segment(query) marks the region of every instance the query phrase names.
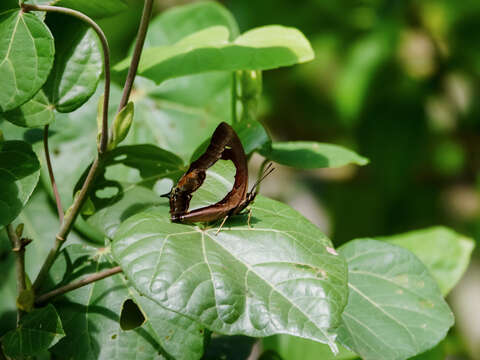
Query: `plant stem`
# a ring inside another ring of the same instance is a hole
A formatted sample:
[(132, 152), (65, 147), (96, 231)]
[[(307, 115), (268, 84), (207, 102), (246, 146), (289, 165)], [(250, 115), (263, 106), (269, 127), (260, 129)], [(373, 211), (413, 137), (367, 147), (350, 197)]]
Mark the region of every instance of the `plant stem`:
[[(15, 254), (16, 274), (17, 294), (19, 294), (26, 289), (25, 270), (25, 249), (20, 238), (18, 237), (14, 228), (12, 224), (8, 224), (6, 228), (8, 236), (12, 244), (12, 250)], [(23, 313), (19, 308), (17, 314), (17, 326)]]
[[(68, 209), (55, 240), (54, 245), (48, 254), (33, 284), (33, 290), (38, 289), (40, 285), (46, 277), (62, 246), (72, 228), (75, 221), (97, 174), (98, 169), (101, 168), (102, 155), (108, 143), (108, 102), (110, 90), (110, 66), (108, 44), (104, 34), (95, 22), (85, 15), (77, 11), (60, 7), (22, 4), (22, 9), (27, 10), (54, 11), (72, 15), (78, 17), (91, 25), (100, 37), (104, 48), (105, 86), (101, 143), (98, 156), (93, 162), (83, 185), (70, 208)], [(138, 66), (152, 10), (152, 6), (153, 0), (145, 0), (145, 4), (139, 29), (136, 46), (128, 76), (124, 88), (122, 99), (118, 112), (127, 104)]]
[(61, 13), (75, 17), (88, 24), (97, 34), (101, 42), (103, 50), (104, 62), (105, 87), (104, 94), (103, 115), (101, 136), (99, 148), (98, 150), (100, 154), (104, 153), (106, 149), (108, 141), (108, 108), (110, 93), (110, 53), (107, 38), (98, 24), (85, 14), (75, 10), (67, 8), (54, 6), (28, 4), (22, 3), (22, 7), (23, 11), (40, 11)]
[(44, 126), (44, 135), (43, 139), (45, 156), (49, 175), (54, 195), (56, 202), (57, 210), (60, 223), (64, 223), (63, 222), (64, 215), (60, 197), (56, 183), (52, 166), (49, 152), (48, 137), (48, 133), (49, 125)]
[(54, 297), (79, 288), (94, 282), (116, 274), (122, 272), (121, 266), (117, 266), (112, 268), (101, 271), (78, 280), (41, 295), (35, 299), (35, 303), (38, 304), (44, 303), (50, 299)]
[(237, 116), (237, 102), (238, 98), (237, 91), (237, 73), (234, 71), (232, 74), (231, 103), (231, 110), (232, 124), (234, 124), (238, 121)]
[(33, 289), (38, 289), (43, 280), (47, 275), (50, 268), (59, 252), (62, 245), (72, 228), (75, 220), (78, 215), (83, 204), (96, 176), (100, 163), (100, 159), (98, 156), (91, 166), (84, 183), (81, 189), (70, 208), (66, 212), (64, 220), (56, 237), (54, 245), (48, 254), (44, 262), (38, 275), (33, 284)]
[(145, 0), (143, 11), (138, 32), (134, 51), (129, 69), (124, 87), (121, 101), (118, 108), (118, 113), (127, 105), (133, 85), (134, 81), (137, 71), (146, 36), (147, 31), (149, 22), (151, 16), (153, 4), (153, 0)]

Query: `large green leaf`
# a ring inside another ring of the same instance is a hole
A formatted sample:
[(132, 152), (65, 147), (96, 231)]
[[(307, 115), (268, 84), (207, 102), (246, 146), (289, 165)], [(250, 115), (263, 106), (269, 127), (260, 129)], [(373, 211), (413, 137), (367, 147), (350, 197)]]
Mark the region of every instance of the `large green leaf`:
[(102, 73), (103, 61), (102, 51), (96, 33), (85, 25), (80, 21), (64, 15), (54, 14), (54, 16), (49, 15), (47, 22), (52, 31), (55, 41), (55, 60), (54, 65), (44, 89), (51, 103), (54, 104), (56, 110), (60, 112), (69, 112), (73, 111), (85, 103), (88, 99), (94, 93)]
[(30, 197), (38, 181), (40, 172), (40, 165), (38, 160), (30, 145), (21, 141), (6, 141), (0, 143), (0, 227), (8, 224), (16, 218)]
[(46, 307), (34, 310), (23, 317), (18, 328), (7, 333), (2, 339), (3, 347), (6, 355), (13, 357), (34, 355), (55, 345), (59, 340), (65, 336), (60, 319), (53, 305), (49, 304)]
[(19, 107), (7, 112), (0, 113), (0, 117), (2, 117), (18, 126), (27, 127), (42, 127), (53, 122), (55, 117), (53, 109), (54, 107), (49, 101), (43, 90), (41, 90), (36, 93), (34, 97)]
[[(297, 212), (285, 205), (259, 196), (253, 205), (252, 228), (247, 227), (246, 216), (237, 216), (228, 221), (217, 235), (215, 227), (204, 228), (170, 222), (167, 203), (150, 208), (129, 218), (118, 228), (113, 245), (113, 255), (139, 292), (163, 306), (197, 320), (213, 331), (225, 334), (243, 334), (251, 336), (266, 336), (276, 333), (285, 333), (329, 343), (334, 348), (335, 332), (331, 330), (337, 325), (346, 300), (346, 270), (344, 260), (333, 251), (331, 243), (318, 229)], [(190, 208), (210, 202), (210, 198), (231, 190), (232, 182), (231, 171), (225, 172), (220, 165), (218, 173), (209, 172), (215, 181), (208, 185), (209, 173), (205, 184), (196, 192)]]
[(471, 254), (475, 245), (473, 240), (444, 227), (433, 227), (425, 229), (387, 237), (377, 238), (376, 239), (388, 242), (406, 248), (416, 255), (426, 266), (438, 284), (443, 294), (446, 295), (455, 285), (459, 281), (466, 269), (470, 261)]
[(291, 142), (275, 142), (268, 146), (264, 147), (260, 152), (263, 156), (280, 164), (305, 169), (341, 167), (348, 164), (367, 165), (369, 160), (354, 152), (338, 145), (314, 142), (298, 141)]
[(430, 349), (442, 340), (453, 323), (454, 318), (435, 281), (429, 274), (427, 269), (417, 257), (407, 250), (398, 246), (370, 239), (361, 239), (348, 242), (339, 249), (349, 265), (348, 277), (349, 295), (348, 304), (342, 315), (342, 324), (339, 330), (338, 340), (344, 345), (358, 353), (362, 358), (379, 360), (406, 359)]
[(62, 7), (70, 8), (81, 12), (92, 18), (101, 18), (111, 16), (126, 10), (128, 7), (125, 0), (27, 0), (26, 3), (42, 5), (52, 5)]
[(53, 63), (54, 51), (53, 37), (44, 23), (34, 15), (15, 10), (6, 12), (0, 15), (0, 79), (2, 79), (2, 90), (0, 94), (0, 111), (6, 111), (11, 110), (21, 105), (34, 96), (44, 83), (47, 78)]
[(285, 360), (293, 359), (312, 360), (346, 360), (357, 359), (359, 356), (343, 347), (339, 346), (339, 354), (334, 355), (326, 345), (309, 340), (287, 335), (276, 335), (271, 337), (268, 337), (262, 340), (263, 350), (273, 350), (279, 354)]
[[(200, 325), (178, 314), (166, 310), (146, 298), (141, 296), (133, 289), (129, 289), (123, 275), (118, 274), (68, 293), (55, 301), (64, 325), (67, 336), (52, 349), (53, 353), (63, 358), (88, 360), (111, 359), (162, 359), (168, 356), (177, 359), (199, 359), (203, 352), (203, 330)], [(50, 271), (52, 283), (63, 284), (112, 265), (107, 261), (108, 251), (77, 245), (72, 245), (64, 249)], [(141, 327), (130, 331), (121, 330), (119, 323), (123, 302), (130, 298), (138, 304), (147, 321)]]
[[(312, 60), (314, 56), (313, 51), (308, 41), (301, 32), (296, 29), (273, 25), (251, 30), (236, 38), (233, 42), (229, 42), (230, 34), (229, 29), (223, 26), (214, 26), (194, 33), (182, 39), (173, 45), (148, 48), (143, 53), (139, 68), (139, 74), (160, 83), (167, 79), (188, 75), (212, 71), (264, 70), (287, 66)], [(130, 60), (126, 59), (115, 67), (116, 72), (127, 70)]]

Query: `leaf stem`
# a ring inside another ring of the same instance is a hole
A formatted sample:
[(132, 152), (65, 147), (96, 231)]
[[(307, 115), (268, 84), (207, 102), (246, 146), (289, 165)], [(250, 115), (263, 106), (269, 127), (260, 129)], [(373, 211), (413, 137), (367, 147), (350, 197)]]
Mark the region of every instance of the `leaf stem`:
[(232, 124), (234, 124), (238, 121), (237, 116), (237, 102), (238, 98), (237, 89), (237, 74), (235, 70), (232, 74), (231, 103), (231, 110)]
[(54, 195), (56, 202), (57, 210), (60, 223), (63, 223), (64, 214), (58, 189), (56, 183), (52, 166), (49, 152), (48, 137), (49, 129), (49, 125), (44, 126), (44, 137), (43, 135), (44, 150), (47, 166), (48, 171)]
[[(17, 236), (16, 232), (12, 224), (8, 224), (6, 228), (8, 236), (12, 244), (12, 250), (15, 254), (16, 273), (17, 293), (18, 295), (26, 289), (25, 270), (25, 248), (23, 244), (21, 239)], [(17, 326), (23, 313), (19, 308), (17, 314)]]
[(121, 266), (117, 266), (112, 268), (104, 270), (75, 281), (46, 293), (39, 296), (35, 299), (35, 303), (38, 304), (44, 303), (50, 299), (54, 297), (74, 290), (94, 282), (116, 274), (122, 272)]
[(107, 38), (98, 24), (86, 15), (78, 11), (72, 9), (61, 7), (45, 5), (38, 5), (22, 3), (21, 8), (22, 6), (23, 11), (40, 11), (61, 13), (75, 17), (88, 24), (97, 34), (101, 42), (103, 51), (104, 63), (105, 86), (104, 93), (103, 115), (101, 136), (99, 149), (98, 150), (99, 154), (103, 154), (107, 148), (108, 138), (108, 108), (110, 93), (110, 53)]
[(153, 4), (153, 0), (145, 0), (144, 6), (136, 41), (134, 52), (132, 58), (124, 87), (121, 101), (118, 108), (118, 113), (127, 105), (133, 85), (134, 81), (137, 71), (146, 36), (147, 31), (152, 11)]

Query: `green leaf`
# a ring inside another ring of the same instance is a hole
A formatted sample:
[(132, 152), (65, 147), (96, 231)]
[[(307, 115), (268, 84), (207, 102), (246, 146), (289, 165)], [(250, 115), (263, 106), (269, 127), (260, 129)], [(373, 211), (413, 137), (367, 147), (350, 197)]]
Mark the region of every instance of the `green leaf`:
[(25, 315), (22, 319), (19, 328), (8, 332), (2, 339), (3, 347), (6, 355), (12, 357), (34, 355), (49, 348), (55, 344), (65, 336), (60, 319), (53, 305), (50, 304), (43, 308), (37, 309)]
[(55, 14), (48, 16), (47, 21), (55, 39), (55, 60), (53, 68), (45, 85), (44, 90), (53, 105), (58, 112), (72, 112), (85, 103), (94, 93), (103, 70), (103, 57), (101, 47), (96, 33), (79, 20), (66, 15)]
[[(213, 331), (225, 334), (243, 334), (257, 337), (280, 333), (285, 333), (328, 343), (335, 349), (333, 328), (337, 325), (346, 300), (346, 270), (344, 260), (333, 252), (330, 240), (315, 226), (294, 210), (285, 205), (259, 196), (252, 207), (252, 229), (247, 228), (246, 216), (237, 216), (228, 221), (220, 232), (215, 236), (216, 227), (201, 228), (197, 226), (171, 223), (169, 217), (169, 209), (166, 203), (139, 213), (125, 220), (115, 234), (112, 252), (127, 276), (139, 292), (164, 307), (194, 319)], [(232, 178), (222, 171), (213, 174), (216, 181), (213, 195), (229, 191), (232, 185)], [(198, 204), (212, 196), (212, 188), (206, 183), (195, 194), (190, 208), (194, 208), (195, 196)]]
[[(176, 359), (199, 359), (203, 352), (203, 329), (196, 323), (178, 314), (165, 310), (146, 298), (138, 295), (136, 291), (127, 287), (127, 282), (122, 274), (117, 274), (70, 292), (55, 301), (64, 325), (67, 336), (52, 349), (53, 353), (62, 358), (89, 360), (114, 359), (162, 359), (172, 357)], [(72, 245), (63, 250), (50, 272), (52, 283), (65, 284), (86, 275), (111, 266), (107, 260), (108, 250), (98, 250), (94, 248), (77, 245)], [(123, 331), (119, 324), (123, 302), (128, 299), (133, 299), (147, 319), (143, 325), (133, 330)]]
[(263, 350), (273, 350), (279, 354), (285, 360), (291, 359), (314, 360), (344, 360), (357, 359), (359, 356), (339, 345), (339, 355), (334, 355), (328, 347), (328, 346), (309, 340), (286, 335), (276, 335), (262, 339)]
[(232, 37), (231, 41), (239, 35), (238, 26), (232, 14), (223, 6), (217, 2), (209, 1), (202, 1), (200, 2), (174, 7), (162, 13), (151, 21), (147, 35), (145, 46), (149, 47), (174, 44), (183, 38), (200, 30), (208, 28), (212, 26), (223, 26), (228, 28)]
[[(313, 51), (308, 41), (301, 32), (296, 29), (273, 25), (251, 30), (235, 39), (232, 43), (228, 42), (230, 35), (228, 28), (221, 26), (215, 26), (199, 31), (184, 38), (173, 45), (148, 48), (143, 53), (139, 68), (139, 74), (153, 80), (158, 84), (170, 78), (212, 71), (264, 70), (287, 66), (312, 60), (314, 56)], [(127, 69), (131, 60), (127, 59), (116, 65), (115, 71), (123, 71)]]
[(348, 274), (350, 290), (348, 304), (342, 315), (342, 324), (338, 330), (340, 343), (353, 350), (364, 359), (389, 359), (406, 359), (430, 349), (442, 340), (455, 320), (436, 283), (423, 264), (409, 251), (400, 247), (371, 239), (352, 240), (338, 250), (346, 258), (349, 270)]
[(460, 279), (465, 271), (470, 261), (471, 254), (475, 245), (473, 240), (444, 227), (433, 227), (425, 229), (393, 236), (376, 238), (378, 240), (385, 241), (406, 248), (416, 255), (425, 265), (433, 277), (437, 282), (441, 290), (443, 295), (447, 295), (450, 291)]
[(39, 18), (34, 15), (15, 10), (0, 14), (0, 79), (2, 79), (2, 90), (0, 94), (0, 111), (4, 112), (18, 107), (33, 97), (46, 81), (53, 63), (54, 51), (53, 38), (48, 28)]
[(19, 107), (9, 111), (0, 114), (0, 117), (2, 117), (16, 125), (29, 128), (42, 127), (53, 122), (55, 118), (53, 109), (54, 107), (49, 101), (43, 90), (41, 90), (36, 93), (34, 97)]
[(94, 18), (94, 19), (112, 16), (128, 9), (127, 3), (123, 0), (29, 0), (25, 3), (29, 3), (43, 5), (51, 5), (69, 8), (79, 11), (90, 17)]
[(260, 153), (267, 158), (280, 164), (305, 169), (340, 167), (349, 164), (364, 165), (368, 164), (369, 160), (346, 148), (336, 145), (323, 143), (302, 141), (294, 141), (292, 142), (275, 142), (268, 146), (263, 148)]
[(38, 160), (30, 145), (21, 141), (6, 141), (0, 143), (0, 227), (8, 224), (16, 218), (27, 202), (33, 191), (38, 181), (40, 172), (40, 165)]

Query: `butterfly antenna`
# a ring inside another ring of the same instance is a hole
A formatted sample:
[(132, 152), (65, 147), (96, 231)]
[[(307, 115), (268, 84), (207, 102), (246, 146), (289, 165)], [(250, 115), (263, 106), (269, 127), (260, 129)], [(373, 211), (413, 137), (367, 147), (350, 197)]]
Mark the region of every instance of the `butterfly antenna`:
[(255, 190), (263, 180), (275, 170), (272, 163), (270, 163), (272, 162), (268, 163), (264, 170), (262, 175), (257, 180), (252, 187), (250, 191), (250, 193), (253, 193)]

